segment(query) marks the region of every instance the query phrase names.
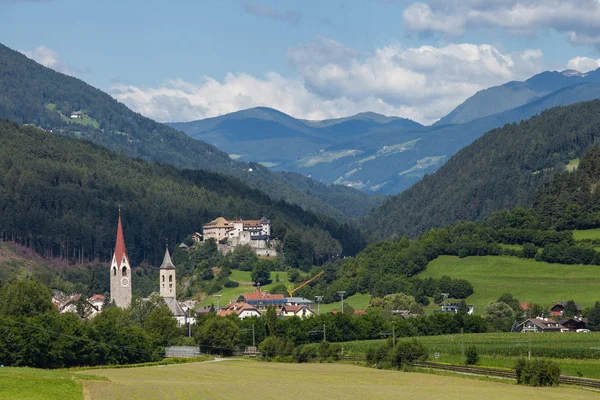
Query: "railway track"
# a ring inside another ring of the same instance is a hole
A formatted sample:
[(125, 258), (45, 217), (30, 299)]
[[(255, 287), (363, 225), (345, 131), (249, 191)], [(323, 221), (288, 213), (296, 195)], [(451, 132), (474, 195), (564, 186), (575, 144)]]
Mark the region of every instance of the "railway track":
[[(486, 376), (512, 379), (516, 379), (516, 375), (514, 371), (494, 368), (463, 366), (425, 362), (418, 362), (413, 364), (415, 366), (425, 368), (444, 370), (455, 372)], [(600, 380), (585, 378), (573, 377), (561, 375), (559, 381), (560, 384), (573, 385), (592, 388), (600, 390)]]

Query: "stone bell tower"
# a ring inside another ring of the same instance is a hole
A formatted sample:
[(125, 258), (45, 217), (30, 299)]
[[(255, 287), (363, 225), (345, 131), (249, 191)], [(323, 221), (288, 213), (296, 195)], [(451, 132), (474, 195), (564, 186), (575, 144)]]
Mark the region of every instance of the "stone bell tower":
[(110, 269), (110, 295), (111, 301), (114, 301), (116, 305), (121, 308), (126, 308), (130, 306), (132, 297), (131, 294), (131, 266), (127, 254), (124, 239), (120, 212), (119, 208), (118, 226), (117, 229), (116, 243)]
[(160, 296), (166, 300), (170, 298), (176, 299), (176, 268), (172, 262), (167, 246), (165, 253), (162, 265), (160, 267)]

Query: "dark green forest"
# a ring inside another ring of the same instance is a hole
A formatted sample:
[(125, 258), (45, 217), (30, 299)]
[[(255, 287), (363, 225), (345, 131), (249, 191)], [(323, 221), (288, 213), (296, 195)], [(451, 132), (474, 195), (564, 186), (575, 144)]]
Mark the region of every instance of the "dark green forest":
[[(347, 187), (324, 185), (296, 173), (275, 173), (258, 164), (232, 161), (228, 155), (211, 145), (191, 138), (183, 133), (134, 112), (105, 93), (80, 80), (54, 71), (38, 64), (20, 53), (0, 44), (0, 118), (5, 118), (23, 124), (32, 124), (44, 129), (51, 129), (54, 133), (87, 140), (132, 157), (138, 157), (147, 161), (154, 161), (190, 169), (203, 169), (231, 175), (243, 180), (248, 185), (266, 193), (275, 200), (282, 200), (339, 219), (357, 218), (363, 216), (379, 203), (380, 199)], [(69, 115), (77, 111), (83, 112), (84, 119), (71, 121)]]
[(484, 219), (499, 210), (507, 210), (517, 207), (531, 207), (534, 203), (536, 190), (552, 180), (555, 174), (565, 170), (565, 165), (571, 160), (582, 156), (600, 135), (600, 101), (596, 100), (548, 110), (533, 118), (517, 124), (513, 123), (487, 133), (472, 144), (462, 149), (434, 174), (429, 175), (406, 191), (392, 198), (365, 218), (363, 226), (383, 238), (406, 234), (415, 237), (430, 228), (449, 225), (461, 220), (474, 221)]
[[(258, 218), (265, 216), (271, 219), (273, 235), (282, 241), (284, 251), (317, 264), (338, 253), (341, 246), (345, 254), (354, 255), (365, 246), (365, 240), (359, 229), (350, 223), (340, 223), (331, 218), (317, 215), (282, 201), (274, 201), (260, 191), (250, 188), (235, 178), (200, 170), (182, 170), (166, 165), (152, 164), (109, 151), (100, 146), (49, 133), (33, 127), (22, 127), (13, 122), (0, 121), (0, 226), (1, 238), (22, 244), (47, 257), (60, 257), (71, 264), (89, 260), (108, 261), (113, 253), (117, 218), (117, 205), (121, 204), (125, 238), (130, 259), (134, 266), (144, 262), (157, 266), (162, 259), (166, 239), (173, 246), (190, 234), (200, 230), (203, 224), (219, 216), (230, 218)], [(323, 243), (331, 243), (330, 250), (314, 247), (314, 237), (330, 238)]]

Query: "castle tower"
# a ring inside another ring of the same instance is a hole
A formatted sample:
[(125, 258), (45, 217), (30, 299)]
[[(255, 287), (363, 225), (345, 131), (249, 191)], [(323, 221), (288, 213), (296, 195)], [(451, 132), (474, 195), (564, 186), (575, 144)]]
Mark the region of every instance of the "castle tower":
[(160, 296), (165, 299), (171, 298), (176, 299), (176, 273), (174, 264), (172, 263), (170, 255), (167, 246), (165, 253), (162, 265), (160, 267)]
[(131, 266), (126, 251), (122, 226), (121, 218), (119, 209), (119, 214), (117, 232), (116, 243), (111, 265), (110, 274), (110, 300), (115, 302), (116, 306), (123, 308), (129, 307), (131, 303)]

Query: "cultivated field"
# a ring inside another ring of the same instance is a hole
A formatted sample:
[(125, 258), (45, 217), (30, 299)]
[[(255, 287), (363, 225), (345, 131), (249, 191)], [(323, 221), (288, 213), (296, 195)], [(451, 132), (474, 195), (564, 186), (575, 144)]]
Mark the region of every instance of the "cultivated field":
[(504, 293), (511, 293), (521, 301), (538, 303), (544, 305), (551, 305), (557, 301), (574, 300), (583, 307), (591, 306), (600, 299), (600, 275), (598, 266), (590, 265), (572, 265), (552, 264), (514, 257), (502, 256), (488, 256), (459, 258), (454, 256), (442, 256), (429, 263), (425, 271), (418, 275), (421, 278), (432, 277), (439, 278), (445, 274), (453, 278), (464, 278), (473, 284), (475, 293), (467, 299), (467, 303), (475, 305), (475, 313), (482, 314), (486, 305), (495, 300)]
[(600, 240), (600, 229), (591, 229), (587, 230), (574, 230), (573, 232), (573, 236), (576, 241), (587, 240)]
[[(31, 368), (6, 368), (0, 368), (0, 399), (23, 400), (37, 399), (52, 400), (78, 400), (83, 399), (81, 382), (77, 376), (71, 373), (59, 371), (35, 369)], [(88, 376), (82, 376), (81, 378), (88, 379), (94, 377)]]
[(397, 372), (340, 364), (293, 364), (271, 363), (241, 360), (233, 361), (124, 369), (95, 370), (83, 372), (108, 378), (110, 382), (90, 381), (83, 382), (87, 398), (93, 400), (116, 399), (136, 400), (167, 399), (283, 399), (387, 399), (409, 399), (413, 400), (428, 399), (519, 399), (537, 397), (547, 399), (594, 399), (598, 397), (598, 393), (566, 388), (538, 388), (522, 387), (515, 384), (489, 381), (455, 376)]
[[(431, 361), (435, 361), (434, 354), (439, 352), (440, 358), (436, 361), (454, 364), (464, 364), (463, 350), (471, 346), (475, 347), (480, 357), (478, 365), (494, 367), (512, 368), (517, 358), (527, 357), (529, 349), (533, 358), (549, 358), (559, 363), (563, 374), (574, 376), (582, 376), (590, 378), (600, 379), (600, 332), (591, 332), (589, 333), (546, 333), (542, 334), (508, 333), (499, 333), (429, 336), (415, 338), (427, 347)], [(364, 357), (368, 348), (384, 343), (386, 340), (372, 340), (370, 341), (357, 341), (343, 343), (344, 353), (349, 356)], [(412, 340), (412, 338), (399, 338), (398, 340)]]

